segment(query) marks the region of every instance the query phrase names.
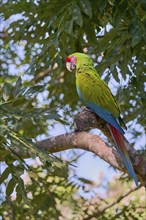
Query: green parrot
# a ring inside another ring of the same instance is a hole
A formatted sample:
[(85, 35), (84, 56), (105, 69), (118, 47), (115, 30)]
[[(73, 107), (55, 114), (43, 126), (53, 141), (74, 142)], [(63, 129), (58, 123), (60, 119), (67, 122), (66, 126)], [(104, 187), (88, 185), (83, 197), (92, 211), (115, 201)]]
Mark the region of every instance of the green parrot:
[(129, 173), (134, 180), (138, 187), (138, 180), (134, 170), (127, 151), (126, 146), (129, 142), (127, 140), (124, 136), (124, 132), (123, 128), (127, 129), (120, 115), (120, 108), (115, 98), (111, 92), (107, 84), (101, 79), (94, 66), (91, 58), (86, 54), (77, 52), (70, 55), (66, 59), (66, 66), (69, 71), (72, 71), (76, 67), (76, 86), (77, 92), (80, 98), (86, 105), (90, 109), (94, 112), (100, 117), (107, 122), (110, 132), (115, 143), (115, 146), (122, 159)]

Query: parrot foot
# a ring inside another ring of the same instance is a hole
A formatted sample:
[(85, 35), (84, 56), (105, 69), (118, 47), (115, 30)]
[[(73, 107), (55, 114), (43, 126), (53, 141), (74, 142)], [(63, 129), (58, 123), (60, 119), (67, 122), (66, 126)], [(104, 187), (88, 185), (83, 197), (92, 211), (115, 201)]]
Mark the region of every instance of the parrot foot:
[(83, 113), (84, 111), (88, 111), (92, 113), (94, 112), (89, 108), (87, 107), (84, 107), (83, 109)]

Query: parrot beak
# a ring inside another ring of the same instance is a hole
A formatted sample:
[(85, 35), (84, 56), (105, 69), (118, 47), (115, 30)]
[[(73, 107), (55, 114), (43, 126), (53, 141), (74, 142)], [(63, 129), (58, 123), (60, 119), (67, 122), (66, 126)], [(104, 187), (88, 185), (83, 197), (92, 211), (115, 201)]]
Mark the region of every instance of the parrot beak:
[(72, 70), (76, 68), (76, 57), (72, 56), (71, 57), (67, 57), (66, 60), (66, 67), (71, 73), (72, 71)]
[(69, 70), (71, 73), (73, 69), (75, 69), (76, 66), (72, 63), (70, 62), (66, 62), (66, 66), (67, 70)]

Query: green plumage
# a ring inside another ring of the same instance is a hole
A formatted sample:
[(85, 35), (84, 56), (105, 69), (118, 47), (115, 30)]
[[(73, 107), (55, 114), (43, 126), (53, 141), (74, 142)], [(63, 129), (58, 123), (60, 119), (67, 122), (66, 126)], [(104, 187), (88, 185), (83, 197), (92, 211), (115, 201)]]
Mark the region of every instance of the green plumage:
[(111, 112), (115, 117), (119, 117), (120, 111), (119, 107), (111, 92), (105, 82), (101, 80), (99, 76), (95, 70), (94, 69), (86, 68), (82, 68), (82, 73), (80, 74), (77, 69), (76, 79), (76, 83), (77, 87), (81, 90), (85, 97), (85, 99), (89, 100), (94, 103)]
[(76, 61), (76, 85), (80, 92), (81, 90), (85, 100), (89, 100), (95, 104), (109, 111), (114, 117), (119, 118), (120, 114), (120, 109), (115, 99), (106, 83), (101, 79), (93, 65), (92, 59), (90, 59), (88, 55), (80, 53), (75, 53), (70, 55), (70, 56), (74, 56), (77, 58)]

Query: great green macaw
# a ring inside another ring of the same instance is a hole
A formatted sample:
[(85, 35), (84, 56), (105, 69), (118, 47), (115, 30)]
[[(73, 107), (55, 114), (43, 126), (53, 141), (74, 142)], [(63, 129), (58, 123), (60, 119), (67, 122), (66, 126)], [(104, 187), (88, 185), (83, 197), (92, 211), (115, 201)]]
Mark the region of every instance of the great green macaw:
[(86, 54), (77, 52), (70, 55), (66, 58), (66, 66), (69, 71), (72, 71), (72, 69), (76, 68), (76, 86), (77, 92), (80, 98), (86, 105), (90, 109), (94, 112), (100, 117), (107, 122), (110, 131), (113, 139), (115, 143), (115, 146), (121, 157), (129, 173), (134, 180), (138, 187), (138, 180), (134, 170), (131, 162), (126, 148), (126, 144), (130, 144), (124, 136), (124, 132), (123, 128), (127, 129), (120, 115), (120, 109), (117, 102), (115, 98), (111, 92), (107, 84), (101, 79), (94, 66), (91, 58)]

